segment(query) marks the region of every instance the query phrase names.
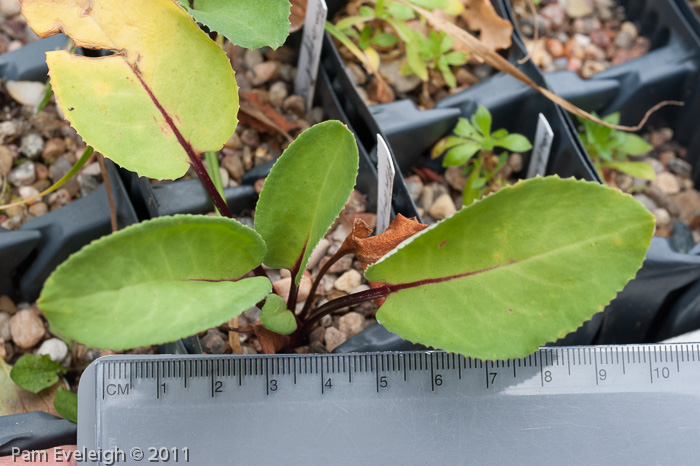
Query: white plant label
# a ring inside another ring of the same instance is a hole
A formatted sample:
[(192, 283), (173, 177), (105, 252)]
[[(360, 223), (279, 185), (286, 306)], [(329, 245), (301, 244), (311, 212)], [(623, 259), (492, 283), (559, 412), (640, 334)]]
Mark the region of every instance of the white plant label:
[(395, 168), (387, 144), (381, 136), (377, 135), (378, 180), (377, 222), (375, 234), (379, 234), (385, 231), (390, 224), (391, 216), (391, 204), (395, 174)]
[(554, 134), (549, 123), (542, 113), (540, 113), (536, 130), (535, 140), (530, 162), (528, 169), (527, 178), (533, 178), (538, 175), (545, 176), (547, 166), (551, 151), (552, 143), (554, 138)]
[(295, 94), (302, 96), (305, 100), (307, 110), (311, 108), (316, 82), (316, 78), (319, 65), (324, 34), (324, 28), (328, 10), (325, 0), (308, 0), (306, 9), (302, 40), (298, 63), (298, 70), (295, 82)]

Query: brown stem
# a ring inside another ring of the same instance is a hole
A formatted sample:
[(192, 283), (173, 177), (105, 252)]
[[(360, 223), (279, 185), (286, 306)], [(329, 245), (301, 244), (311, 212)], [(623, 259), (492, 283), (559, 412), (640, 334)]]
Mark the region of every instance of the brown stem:
[(269, 279), (269, 277), (266, 272), (262, 265), (260, 265), (253, 270), (253, 271), (256, 276), (264, 277)]
[(378, 288), (374, 288), (345, 296), (332, 300), (319, 307), (313, 315), (308, 320), (304, 325), (304, 331), (308, 333), (314, 324), (324, 316), (339, 309), (359, 304), (389, 295), (393, 290), (388, 284)]
[(110, 211), (111, 224), (112, 232), (116, 232), (118, 230), (117, 215), (113, 195), (111, 183), (110, 179), (105, 166), (104, 157), (100, 154), (96, 152), (96, 156), (100, 166), (100, 169), (105, 187), (109, 205)]
[(199, 155), (190, 155), (190, 163), (219, 212), (224, 216), (228, 218), (233, 218), (228, 206), (216, 188), (203, 164)]
[(336, 262), (349, 253), (349, 252), (341, 248), (321, 267), (313, 283), (307, 300), (299, 316), (302, 321), (304, 320), (310, 311), (311, 305), (313, 301), (313, 298), (322, 278)]
[(296, 273), (292, 270), (291, 280), (289, 293), (287, 301), (287, 308), (295, 315), (295, 310), (299, 287), (296, 284), (295, 280), (297, 271)]

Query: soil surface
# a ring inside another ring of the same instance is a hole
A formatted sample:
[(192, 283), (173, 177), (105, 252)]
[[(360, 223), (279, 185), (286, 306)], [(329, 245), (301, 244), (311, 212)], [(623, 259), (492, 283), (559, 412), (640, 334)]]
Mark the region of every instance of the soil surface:
[(582, 78), (588, 78), (611, 67), (639, 57), (647, 53), (651, 47), (650, 39), (641, 36), (638, 28), (633, 22), (627, 21), (625, 9), (613, 0), (542, 0), (537, 7), (537, 17), (538, 37), (535, 38), (535, 23), (525, 0), (515, 0), (512, 5), (521, 31), (525, 37), (527, 49), (531, 52), (533, 62), (546, 72), (567, 70), (577, 72)]

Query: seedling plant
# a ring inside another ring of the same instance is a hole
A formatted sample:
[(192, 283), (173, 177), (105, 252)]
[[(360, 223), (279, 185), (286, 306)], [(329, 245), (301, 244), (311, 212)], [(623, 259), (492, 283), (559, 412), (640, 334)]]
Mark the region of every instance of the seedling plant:
[[(631, 157), (646, 154), (652, 149), (651, 145), (638, 135), (613, 129), (579, 117), (579, 121), (582, 126), (579, 136), (602, 179), (606, 179), (611, 171), (621, 172), (636, 178), (651, 180), (656, 178), (653, 168), (645, 162), (629, 160)], [(615, 125), (619, 124), (620, 118), (620, 112), (615, 112), (603, 118), (602, 120)]]
[[(551, 177), (519, 182), (468, 206), (431, 228), (398, 216), (386, 232), (376, 236), (360, 221), (331, 262), (353, 252), (363, 264), (372, 289), (340, 297), (314, 308), (313, 292), (297, 314), (298, 288), (311, 253), (342, 210), (354, 187), (359, 161), (354, 135), (338, 121), (323, 122), (305, 131), (285, 150), (268, 175), (256, 206), (254, 229), (236, 221), (200, 160), (202, 153), (218, 150), (234, 131), (238, 107), (235, 78), (225, 55), (176, 4), (168, 0), (129, 3), (107, 0), (92, 3), (90, 9), (58, 7), (51, 0), (23, 0), (23, 12), (30, 26), (42, 37), (56, 32), (57, 23), (78, 44), (121, 51), (102, 59), (76, 57), (65, 51), (47, 53), (52, 86), (65, 115), (87, 143), (122, 166), (152, 178), (177, 178), (193, 167), (222, 216), (175, 215), (142, 222), (92, 242), (59, 266), (47, 280), (37, 303), (58, 336), (94, 347), (122, 349), (169, 342), (219, 325), (255, 305), (262, 306), (261, 322), (237, 331), (255, 332), (267, 352), (286, 351), (303, 342), (314, 324), (325, 315), (372, 299), (383, 303), (375, 316), (386, 328), (413, 342), (488, 360), (524, 356), (574, 330), (595, 313), (600, 311), (640, 268), (653, 231), (654, 218), (630, 196), (594, 183)], [(525, 145), (516, 135), (490, 131), (490, 119), (483, 110), (456, 133), (473, 154), (499, 147), (521, 150)], [(264, 266), (289, 270), (293, 283), (287, 300), (274, 294)], [(290, 12), (287, 1), (240, 3), (265, 10), (278, 3), (285, 19)], [(255, 28), (245, 25), (253, 40), (265, 32), (265, 25)], [(185, 2), (183, 7), (201, 21), (205, 20)], [(158, 39), (168, 33), (170, 49)], [(317, 287), (325, 269), (313, 281)], [(270, 19), (270, 11), (256, 18)]]
[(453, 131), (455, 135), (444, 138), (433, 147), (431, 154), (432, 159), (444, 155), (442, 163), (444, 167), (457, 166), (462, 166), (466, 181), (463, 193), (463, 205), (468, 206), (487, 193), (497, 191), (507, 183), (500, 174), (508, 159), (508, 151), (495, 155), (496, 148), (502, 148), (514, 152), (523, 152), (531, 149), (532, 145), (525, 136), (502, 129), (491, 132), (492, 122), (492, 117), (489, 111), (480, 105), (471, 119), (460, 118)]

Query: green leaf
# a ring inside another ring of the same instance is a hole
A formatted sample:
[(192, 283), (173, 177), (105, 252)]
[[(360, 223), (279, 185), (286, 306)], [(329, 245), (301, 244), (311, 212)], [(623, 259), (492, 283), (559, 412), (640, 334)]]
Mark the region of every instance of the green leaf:
[(144, 176), (161, 179), (174, 179), (183, 176), (189, 168), (190, 155), (219, 150), (237, 128), (238, 90), (230, 63), (225, 54), (176, 3), (169, 0), (131, 1), (128, 7), (120, 0), (104, 0), (90, 4), (73, 1), (34, 0), (23, 4), (22, 12), (28, 23), (38, 35), (45, 37), (61, 30), (71, 37), (77, 45), (96, 49), (117, 50), (121, 52), (107, 57), (91, 58), (71, 54), (66, 51), (53, 51), (46, 54), (51, 84), (65, 117), (88, 144), (120, 165)]
[(626, 141), (617, 149), (625, 154), (632, 155), (640, 155), (645, 154), (652, 150), (652, 145), (648, 143), (642, 138), (637, 135), (633, 134), (626, 134)]
[(471, 172), (467, 178), (463, 192), (463, 206), (469, 206), (481, 196), (481, 188), (484, 184), (485, 180), (480, 177), (482, 162), (478, 157), (473, 164)]
[(467, 63), (467, 56), (466, 52), (456, 51), (445, 54), (445, 58), (448, 64), (452, 66), (461, 66)]
[(12, 367), (7, 364), (2, 357), (0, 360), (0, 416), (36, 411), (44, 411), (55, 415), (58, 414), (53, 407), (52, 401), (60, 384), (56, 384), (52, 387), (41, 391), (35, 394), (21, 388), (12, 380), (10, 375)]
[(547, 342), (563, 337), (602, 310), (635, 274), (642, 264), (654, 230), (654, 217), (630, 195), (593, 183), (552, 177), (531, 179), (503, 189), (458, 212), (451, 217), (409, 239), (366, 270), (367, 280), (391, 284), (391, 292), (377, 314), (377, 319), (389, 330), (411, 341), (453, 352), (488, 360), (525, 356)]
[(508, 135), (509, 134), (507, 130), (503, 129), (499, 129), (499, 130), (494, 131), (491, 136), (494, 139), (501, 139)]
[(58, 362), (52, 361), (48, 355), (41, 355), (23, 354), (13, 367), (10, 373), (12, 380), (20, 387), (31, 392), (36, 393), (44, 389), (52, 386), (58, 382), (58, 373), (65, 374), (68, 369)]
[(409, 20), (414, 18), (415, 14), (413, 10), (408, 6), (404, 5), (394, 2), (390, 2), (387, 7), (387, 9), (393, 18), (400, 20)]
[(205, 25), (210, 29), (223, 35), (236, 45), (251, 49), (267, 46), (277, 48), (283, 44), (289, 33), (289, 26), (290, 4), (289, 0), (178, 0), (181, 5), (199, 22)]
[(429, 10), (443, 8), (447, 6), (447, 0), (407, 0), (411, 3), (418, 6)]
[(358, 150), (353, 134), (339, 121), (328, 121), (313, 126), (300, 135), (284, 152), (275, 164), (266, 180), (256, 208), (255, 228), (265, 241), (268, 249), (264, 261), (266, 265), (276, 268), (285, 268), (294, 271), (296, 284), (300, 282), (310, 255), (348, 200), (354, 186), (359, 164)]
[(165, 343), (217, 326), (256, 304), (270, 292), (271, 284), (264, 276), (237, 280), (261, 263), (265, 253), (265, 244), (256, 232), (234, 220), (218, 217), (178, 215), (171, 217), (162, 217), (131, 226), (93, 242), (71, 256), (53, 272), (44, 285), (38, 304), (55, 333), (93, 347), (119, 349)]
[(622, 161), (620, 162), (607, 162), (602, 164), (602, 168), (608, 168), (613, 169), (631, 176), (637, 178), (648, 180), (652, 180), (656, 179), (656, 174), (651, 166), (645, 162), (636, 162)]
[(526, 137), (520, 134), (510, 134), (496, 141), (495, 146), (502, 147), (510, 151), (515, 152), (524, 152), (532, 149), (532, 145)]
[(443, 166), (458, 166), (466, 163), (481, 149), (481, 145), (475, 142), (469, 141), (464, 141), (464, 142), (448, 151), (443, 161)]
[(484, 107), (480, 105), (475, 113), (472, 117), (471, 121), (473, 126), (476, 127), (483, 136), (488, 137), (490, 134), (491, 129), (492, 119), (490, 112)]
[(409, 28), (405, 22), (393, 19), (388, 19), (387, 22), (397, 33), (399, 37), (404, 43), (407, 63), (414, 74), (424, 81), (428, 81), (428, 71), (425, 63), (421, 57), (420, 52), (420, 33)]
[(459, 118), (458, 122), (454, 129), (455, 134), (464, 138), (473, 139), (478, 139), (479, 135), (475, 127), (471, 123), (468, 119), (464, 118)]
[(431, 150), (431, 158), (434, 159), (438, 158), (447, 150), (470, 141), (457, 137), (449, 136), (442, 139), (435, 144)]
[[(620, 123), (620, 112), (614, 112), (614, 113), (607, 115), (601, 119), (607, 123), (614, 125), (619, 125)], [(594, 122), (590, 122), (595, 125), (599, 126), (603, 126)]]
[(262, 309), (261, 316), (262, 325), (269, 330), (282, 335), (291, 335), (297, 328), (297, 323), (294, 314), (286, 308), (286, 303), (281, 297), (275, 294), (270, 294), (267, 299)]
[(376, 45), (382, 47), (392, 47), (398, 42), (398, 38), (394, 35), (389, 33), (378, 33), (372, 38), (372, 42)]
[(372, 19), (361, 16), (351, 16), (342, 19), (335, 24), (336, 28), (343, 30), (347, 29), (359, 24), (362, 24)]
[(78, 399), (76, 394), (62, 387), (60, 387), (56, 394), (54, 401), (54, 407), (59, 414), (65, 419), (75, 423), (77, 423), (77, 419)]

